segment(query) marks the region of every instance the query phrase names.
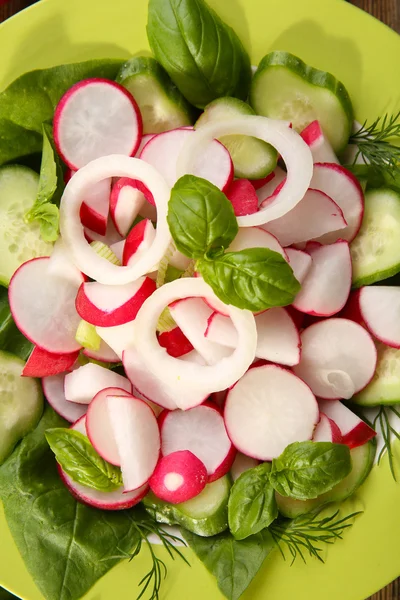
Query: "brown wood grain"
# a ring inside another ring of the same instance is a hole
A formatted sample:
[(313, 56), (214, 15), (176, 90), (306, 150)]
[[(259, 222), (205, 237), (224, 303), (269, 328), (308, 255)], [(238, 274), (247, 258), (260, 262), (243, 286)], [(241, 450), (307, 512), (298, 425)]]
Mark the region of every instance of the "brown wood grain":
[[(389, 26), (400, 34), (400, 0), (352, 0), (352, 4), (364, 10)], [(34, 3), (35, 0), (10, 0), (9, 2), (0, 6), (0, 22), (6, 19), (29, 5)], [(372, 596), (368, 600), (400, 600), (400, 578), (399, 578), (379, 592)]]

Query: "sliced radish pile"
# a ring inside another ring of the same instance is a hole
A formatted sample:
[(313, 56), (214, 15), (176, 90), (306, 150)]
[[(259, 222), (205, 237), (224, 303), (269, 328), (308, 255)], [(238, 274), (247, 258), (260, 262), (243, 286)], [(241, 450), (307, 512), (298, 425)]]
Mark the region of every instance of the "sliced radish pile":
[(120, 360), (122, 360), (124, 350), (129, 348), (133, 345), (135, 333), (134, 326), (134, 322), (127, 322), (125, 324), (113, 327), (96, 327), (96, 331), (102, 340), (113, 350)]
[(135, 319), (138, 311), (144, 302), (156, 289), (156, 285), (154, 281), (148, 277), (142, 277), (129, 284), (116, 286), (109, 286), (94, 282), (84, 282), (79, 289), (76, 299), (76, 308), (82, 319), (94, 325), (102, 327), (111, 327), (121, 325)]
[(278, 166), (277, 166), (273, 172), (268, 176), (263, 184), (256, 188), (256, 193), (260, 204), (265, 200), (273, 196), (276, 190), (282, 183), (286, 178), (286, 172)]
[(303, 140), (306, 142), (310, 149), (312, 154), (314, 163), (333, 163), (340, 164), (331, 145), (325, 136), (317, 119), (308, 125), (300, 134)]
[(320, 410), (336, 424), (340, 431), (342, 438), (341, 443), (345, 444), (352, 448), (362, 445), (374, 437), (376, 433), (371, 427), (339, 401), (319, 401)]
[(107, 363), (117, 363), (121, 360), (119, 356), (113, 351), (111, 347), (102, 340), (101, 341), (100, 346), (98, 350), (94, 350), (86, 348), (83, 349), (83, 354), (89, 358), (99, 361)]
[(251, 248), (267, 248), (281, 254), (287, 261), (287, 255), (279, 242), (275, 236), (260, 227), (249, 227), (245, 228), (241, 228), (233, 241), (227, 251), (235, 252)]
[(128, 178), (121, 178), (113, 185), (110, 198), (110, 215), (117, 231), (123, 238), (127, 235), (130, 228), (138, 215), (141, 208), (146, 200), (143, 192), (139, 190), (135, 180)]
[(55, 244), (47, 266), (47, 271), (49, 275), (60, 277), (63, 279), (69, 279), (73, 285), (74, 285), (78, 288), (81, 284), (84, 278), (80, 270), (75, 266), (67, 249), (60, 236)]
[(236, 452), (226, 432), (224, 420), (217, 407), (208, 403), (202, 406), (198, 406), (186, 411), (174, 411), (162, 414), (160, 418), (161, 440), (161, 451), (164, 457), (179, 450), (189, 450), (206, 466), (209, 482), (217, 480), (229, 471), (234, 460)]
[(226, 191), (226, 195), (232, 204), (236, 216), (242, 216), (254, 213), (258, 211), (258, 198), (254, 187), (250, 181), (245, 179), (237, 179), (232, 182)]
[(44, 377), (42, 380), (43, 393), (51, 406), (59, 415), (68, 421), (73, 423), (82, 417), (87, 411), (87, 405), (83, 405), (66, 400), (64, 390), (65, 374), (53, 375), (55, 376)]
[[(168, 184), (172, 187), (179, 177), (177, 170), (177, 162), (185, 142), (196, 134), (193, 129), (180, 128), (155, 135), (146, 145), (141, 153), (140, 158), (152, 165), (162, 174)], [(199, 152), (193, 163), (192, 169), (186, 172), (208, 180), (222, 190), (226, 190), (233, 180), (233, 164), (228, 150), (217, 140), (210, 140), (205, 152)]]
[(113, 387), (117, 387), (121, 388), (127, 392), (131, 393), (132, 387), (128, 379), (110, 370), (95, 364), (90, 363), (81, 367), (66, 375), (65, 379), (64, 390), (66, 399), (72, 402), (84, 404), (89, 404), (97, 393), (105, 388)]
[(110, 246), (121, 241), (121, 237), (115, 228), (112, 220), (109, 220), (107, 226), (106, 232), (104, 236), (86, 227), (84, 229), (84, 235), (85, 239), (89, 244), (95, 241), (99, 241), (108, 246)]
[(198, 495), (204, 488), (208, 479), (206, 467), (191, 451), (184, 450), (175, 452), (161, 458), (157, 465), (155, 470), (149, 481), (150, 488), (157, 497), (163, 500), (174, 504), (184, 502)]
[[(75, 335), (80, 319), (75, 307), (75, 298), (79, 285), (71, 279), (49, 273), (48, 267), (51, 258), (43, 257), (24, 262), (15, 272), (10, 282), (9, 289), (9, 299), (12, 316), (21, 332), (33, 343), (43, 350), (54, 353), (70, 353), (79, 349), (80, 345), (75, 339)], [(84, 280), (82, 276), (80, 283)]]
[(294, 275), (299, 282), (303, 283), (307, 276), (311, 268), (312, 263), (312, 259), (310, 255), (306, 252), (292, 248), (286, 248), (286, 254), (288, 258), (288, 261), (293, 271)]
[(149, 249), (154, 241), (156, 234), (155, 228), (149, 219), (143, 219), (132, 228), (127, 237), (124, 245), (122, 263), (129, 266), (136, 263)]
[(318, 316), (331, 316), (342, 310), (345, 305), (350, 293), (352, 273), (351, 257), (348, 243), (342, 240), (335, 243), (325, 246), (314, 243), (307, 245), (307, 251), (312, 259), (312, 265), (300, 292), (296, 296), (293, 305), (299, 311)]
[[(296, 326), (286, 309), (282, 308), (272, 308), (255, 316), (257, 332), (257, 340), (256, 357), (276, 363), (290, 366), (297, 365), (300, 360), (300, 350), (301, 346), (299, 334)], [(229, 317), (224, 316), (215, 312), (209, 318), (205, 336), (210, 340), (226, 346), (230, 348), (235, 348), (238, 342), (238, 338), (237, 333)]]
[(167, 350), (168, 354), (172, 356), (177, 358), (186, 354), (193, 350), (193, 346), (187, 338), (179, 327), (175, 327), (169, 331), (161, 333), (158, 338), (159, 344)]
[(369, 333), (361, 326), (347, 319), (334, 318), (318, 322), (310, 326), (301, 333), (302, 353), (299, 365), (294, 367), (294, 372), (310, 386), (316, 396), (326, 399), (350, 398), (368, 384), (375, 372), (377, 357), (376, 347)]
[(230, 471), (233, 481), (235, 481), (239, 478), (241, 474), (254, 467), (258, 466), (259, 461), (251, 457), (245, 455), (239, 452), (238, 452), (233, 463)]
[(233, 444), (242, 453), (260, 460), (269, 461), (279, 456), (291, 442), (310, 440), (319, 418), (319, 411), (317, 402), (309, 387), (291, 372), (275, 365), (265, 365), (250, 369), (228, 393), (225, 405), (224, 414), (226, 429)]
[(142, 121), (139, 109), (131, 94), (123, 87), (112, 81), (98, 78), (82, 80), (70, 88), (63, 96), (58, 104), (54, 115), (53, 128), (54, 140), (58, 151), (63, 160), (71, 169), (76, 170), (84, 166), (94, 159), (112, 154), (121, 154), (129, 156), (134, 156), (141, 140), (142, 132)]
[[(340, 430), (337, 424), (324, 413), (320, 413), (320, 420), (314, 431), (313, 441), (317, 442), (321, 442), (342, 443), (342, 435)], [(320, 408), (321, 411), (321, 405)]]
[(388, 346), (395, 348), (400, 348), (400, 287), (390, 286), (368, 286), (360, 289), (357, 296), (361, 315), (367, 327), (374, 337)]
[(81, 206), (80, 213), (81, 224), (102, 236), (106, 235), (108, 216), (109, 214), (110, 200), (111, 178), (101, 180), (95, 184), (85, 193), (84, 200)]
[(78, 358), (79, 350), (68, 354), (58, 354), (50, 353), (36, 346), (30, 355), (22, 371), (22, 376), (33, 377), (44, 377), (58, 374), (70, 370)]
[[(330, 197), (318, 190), (309, 189), (299, 203), (290, 211), (278, 219), (269, 222), (263, 227), (268, 231), (274, 235), (283, 246), (289, 246), (293, 244), (308, 241), (328, 232), (340, 230), (345, 228), (347, 224), (339, 207)], [(265, 201), (266, 205), (272, 200), (270, 198)], [(262, 202), (260, 209), (265, 205)]]
[(364, 198), (362, 189), (356, 177), (341, 165), (329, 163), (318, 163), (314, 165), (313, 176), (310, 185), (311, 188), (322, 191), (330, 197), (340, 208), (347, 223), (346, 227), (336, 232), (327, 233), (315, 240), (325, 244), (333, 243), (339, 239), (343, 239), (351, 242), (357, 234), (361, 225), (364, 209)]

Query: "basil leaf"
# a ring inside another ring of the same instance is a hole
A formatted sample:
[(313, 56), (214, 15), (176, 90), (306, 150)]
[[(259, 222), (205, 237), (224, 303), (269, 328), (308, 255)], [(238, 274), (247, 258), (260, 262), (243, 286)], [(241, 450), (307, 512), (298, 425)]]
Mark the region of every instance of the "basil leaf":
[(120, 469), (108, 463), (102, 458), (98, 454), (90, 443), (87, 437), (78, 431), (62, 428), (54, 428), (46, 431), (45, 435), (48, 442), (55, 455), (57, 461), (65, 472), (76, 482), (83, 485), (99, 491), (110, 492), (120, 487), (123, 483)]
[(236, 33), (220, 19), (216, 13), (202, 0), (149, 0), (147, 33), (150, 46), (156, 58), (168, 73), (175, 84), (188, 101), (195, 106), (202, 108), (214, 99), (224, 96), (234, 96), (245, 100), (248, 95), (251, 77), (250, 59)]
[(243, 593), (248, 587), (260, 568), (264, 560), (274, 547), (274, 542), (268, 530), (264, 530), (241, 541), (236, 541), (228, 531), (212, 537), (201, 537), (181, 528), (182, 536), (211, 573), (216, 577), (219, 589), (230, 600), (238, 600)]
[(278, 510), (275, 498), (275, 491), (269, 481), (269, 473), (272, 466), (268, 463), (264, 463), (243, 473), (236, 481), (231, 489), (228, 506), (228, 517), (230, 530), (236, 540), (241, 540), (259, 532), (270, 525), (278, 517)]
[(221, 256), (214, 256), (212, 261), (205, 259), (197, 261), (197, 267), (204, 279), (212, 288), (215, 294), (225, 303), (253, 311), (257, 311), (276, 306), (283, 306), (291, 304), (300, 289), (300, 284), (296, 279), (290, 266), (280, 254), (267, 248), (252, 248), (236, 252), (229, 252)]
[(289, 445), (280, 456), (272, 461), (272, 467), (270, 475), (271, 484), (280, 495), (300, 500), (312, 499), (330, 490), (350, 473), (352, 465), (350, 451), (347, 445), (325, 442), (317, 442), (308, 441), (304, 442), (296, 442)]
[(8, 290), (5, 288), (0, 286), (0, 350), (6, 351), (17, 356), (23, 360), (27, 360), (33, 348), (33, 344), (23, 336), (23, 335), (18, 329), (12, 317), (8, 300)]
[(202, 258), (205, 254), (214, 249), (227, 248), (236, 236), (238, 231), (237, 221), (231, 203), (219, 189), (207, 180), (191, 175), (185, 175), (176, 182), (171, 191), (171, 195), (168, 206), (168, 214), (167, 219), (171, 234), (178, 250), (187, 256), (193, 258)]

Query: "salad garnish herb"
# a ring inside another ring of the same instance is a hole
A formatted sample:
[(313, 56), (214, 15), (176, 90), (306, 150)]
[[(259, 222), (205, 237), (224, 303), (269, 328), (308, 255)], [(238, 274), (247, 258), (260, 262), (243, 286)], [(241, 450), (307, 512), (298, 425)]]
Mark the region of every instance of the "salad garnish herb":
[(397, 113), (390, 116), (386, 113), (383, 117), (377, 117), (370, 125), (365, 121), (360, 129), (351, 135), (349, 142), (358, 146), (358, 150), (352, 163), (355, 164), (359, 156), (362, 156), (366, 162), (379, 169), (383, 169), (389, 173), (394, 179), (396, 171), (400, 171), (400, 147), (393, 143), (394, 138), (400, 138), (400, 110)]
[(390, 416), (395, 414), (400, 420), (400, 411), (393, 406), (380, 406), (377, 414), (373, 422), (373, 426), (375, 429), (379, 423), (384, 444), (379, 453), (377, 461), (379, 465), (382, 458), (387, 450), (390, 469), (394, 481), (397, 481), (394, 462), (394, 454), (392, 446), (393, 441), (392, 434), (396, 439), (400, 440), (400, 434), (393, 426), (390, 421)]

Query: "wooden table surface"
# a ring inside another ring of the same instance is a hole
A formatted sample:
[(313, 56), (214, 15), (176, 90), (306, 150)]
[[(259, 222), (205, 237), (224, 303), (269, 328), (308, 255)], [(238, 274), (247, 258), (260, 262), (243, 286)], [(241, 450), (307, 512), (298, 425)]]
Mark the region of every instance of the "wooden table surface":
[[(400, 34), (400, 0), (352, 0), (352, 4), (363, 9), (395, 30)], [(10, 0), (9, 2), (0, 6), (0, 22), (11, 16), (20, 10), (34, 3), (35, 0)], [(370, 598), (369, 600), (400, 600), (400, 577), (398, 579)]]

